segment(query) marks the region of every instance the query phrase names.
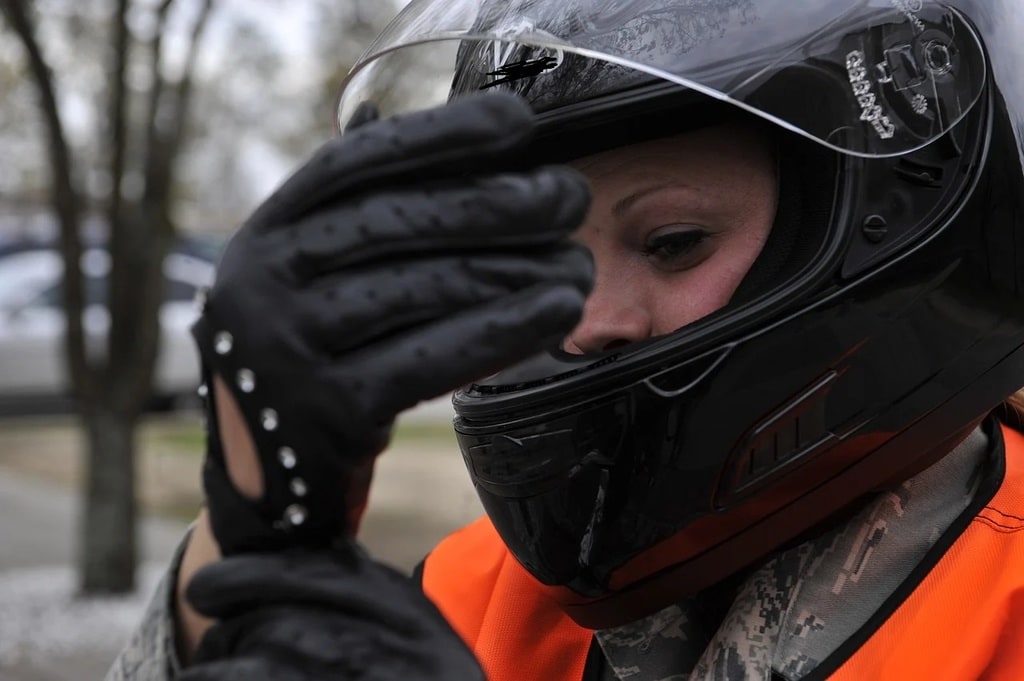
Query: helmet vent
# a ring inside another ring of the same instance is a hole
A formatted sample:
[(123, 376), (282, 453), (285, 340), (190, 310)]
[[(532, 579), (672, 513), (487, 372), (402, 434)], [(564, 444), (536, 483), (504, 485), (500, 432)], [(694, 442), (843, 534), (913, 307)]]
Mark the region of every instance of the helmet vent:
[(834, 433), (827, 427), (825, 398), (830, 388), (840, 374), (832, 371), (752, 429), (748, 437), (743, 439), (733, 456), (718, 494), (719, 505), (730, 504), (736, 497), (749, 495), (776, 479), (780, 474), (804, 462), (812, 455), (824, 449), (837, 439)]

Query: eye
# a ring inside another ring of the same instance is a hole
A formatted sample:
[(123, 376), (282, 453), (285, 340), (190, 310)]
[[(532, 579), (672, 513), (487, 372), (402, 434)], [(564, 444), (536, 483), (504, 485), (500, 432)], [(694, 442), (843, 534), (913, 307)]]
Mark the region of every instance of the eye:
[(702, 228), (685, 226), (668, 226), (654, 231), (647, 238), (643, 247), (644, 255), (658, 266), (665, 269), (676, 270), (686, 269), (694, 266), (703, 260), (705, 255), (703, 248), (711, 234)]

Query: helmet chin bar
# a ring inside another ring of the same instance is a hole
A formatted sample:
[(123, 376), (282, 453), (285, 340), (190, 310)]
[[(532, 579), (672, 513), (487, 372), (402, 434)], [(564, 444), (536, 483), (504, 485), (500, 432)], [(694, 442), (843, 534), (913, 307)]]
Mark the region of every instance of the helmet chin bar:
[[(862, 452), (876, 441), (883, 443), (844, 471), (813, 490), (778, 508), (770, 509), (773, 502), (756, 498), (724, 515), (705, 518), (624, 565), (612, 574), (612, 585), (623, 584), (602, 597), (587, 600), (567, 587), (549, 586), (543, 587), (580, 626), (596, 630), (619, 626), (652, 614), (722, 581), (725, 577), (739, 572), (766, 557), (781, 544), (791, 542), (811, 528), (829, 524), (847, 507), (865, 495), (879, 491), (877, 480), (902, 480), (909, 477), (902, 458), (895, 453), (908, 450), (926, 452), (914, 461), (920, 471), (939, 460), (970, 434), (989, 410), (978, 413), (969, 407), (971, 394), (924, 418), (924, 427), (886, 439), (886, 434), (871, 434), (851, 438), (844, 447), (852, 452)], [(949, 420), (970, 425), (943, 439), (922, 438), (921, 434), (945, 432), (941, 425)], [(981, 496), (994, 494), (994, 488), (977, 492)]]

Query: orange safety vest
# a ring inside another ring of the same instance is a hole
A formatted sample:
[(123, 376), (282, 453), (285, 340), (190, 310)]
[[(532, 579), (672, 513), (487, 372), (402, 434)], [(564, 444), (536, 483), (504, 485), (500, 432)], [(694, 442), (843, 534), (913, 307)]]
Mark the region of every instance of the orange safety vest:
[[(909, 595), (845, 661), (826, 660), (821, 665), (836, 670), (827, 678), (840, 681), (907, 681), (1024, 680), (1024, 435), (1003, 425), (1006, 472), (998, 491)], [(540, 590), (540, 585), (510, 554), (486, 516), (447, 537), (427, 558), (422, 571), (423, 589), (477, 656), (491, 681), (580, 681), (594, 633), (579, 626)]]

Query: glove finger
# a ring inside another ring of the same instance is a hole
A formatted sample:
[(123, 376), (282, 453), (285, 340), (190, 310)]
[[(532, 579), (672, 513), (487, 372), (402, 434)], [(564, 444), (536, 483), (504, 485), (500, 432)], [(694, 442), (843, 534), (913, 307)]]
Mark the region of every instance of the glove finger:
[(294, 249), (293, 270), (300, 279), (307, 279), (333, 270), (388, 258), (398, 258), (434, 252), (535, 247), (564, 239), (584, 221), (589, 207), (590, 197), (587, 180), (575, 170), (564, 166), (542, 168), (528, 173), (493, 176), (468, 185), (432, 191), (414, 188), (396, 192), (376, 193), (357, 203), (345, 205), (306, 216), (289, 230), (276, 233), (269, 239), (268, 249)]
[(482, 679), (476, 660), (434, 605), (413, 582), (396, 571), (369, 558), (357, 545), (349, 544), (344, 548), (326, 552), (294, 549), (274, 554), (255, 554), (230, 558), (202, 568), (188, 585), (187, 598), (201, 611), (220, 620), (205, 636), (195, 658), (201, 661), (229, 656), (292, 660), (307, 671), (326, 670), (364, 674), (353, 678), (437, 678)]
[(341, 275), (320, 281), (302, 297), (300, 316), (305, 335), (311, 339), (323, 339), (318, 348), (330, 357), (342, 354), (420, 325), (508, 296), (519, 290), (540, 284), (570, 284), (587, 293), (592, 286), (593, 268), (590, 253), (582, 246), (566, 242), (536, 255), (501, 255), (490, 253), (407, 262), (380, 269)]
[(307, 681), (311, 678), (309, 671), (299, 666), (263, 656), (250, 656), (197, 663), (192, 664), (175, 677), (179, 681)]
[(257, 227), (278, 225), (291, 220), (316, 206), (367, 190), (404, 182), (430, 180), (491, 171), (508, 164), (513, 153), (522, 148), (534, 131), (532, 112), (524, 100), (508, 93), (489, 93), (465, 97), (443, 106), (367, 123), (325, 144), (255, 212), (250, 223)]
[(245, 667), (256, 673), (301, 673), (303, 679), (358, 679), (362, 681), (409, 679), (471, 681), (483, 678), (479, 664), (465, 645), (445, 622), (440, 627), (429, 625), (411, 632), (397, 631), (379, 623), (355, 618), (348, 613), (321, 608), (280, 606), (255, 610), (215, 625), (204, 637), (195, 657), (200, 662), (225, 658), (254, 661)]
[(333, 590), (344, 589), (351, 579), (362, 574), (361, 563), (368, 559), (354, 551), (349, 555), (336, 555), (328, 549), (309, 551), (299, 547), (271, 553), (253, 553), (227, 557), (203, 567), (191, 579), (186, 590), (186, 597), (196, 610), (210, 618), (225, 619), (248, 610), (281, 603), (316, 603), (324, 598), (324, 593)]
[(258, 657), (269, 663), (275, 659), (300, 659), (309, 672), (315, 667), (332, 666), (344, 663), (347, 657), (353, 657), (360, 639), (380, 634), (388, 630), (371, 622), (361, 620), (344, 611), (333, 611), (318, 607), (282, 606), (256, 608), (241, 612), (216, 624), (205, 633), (195, 656), (197, 662), (229, 657), (245, 658)]
[(430, 603), (413, 583), (392, 568), (372, 560), (357, 546), (353, 545), (344, 552), (324, 549), (313, 551), (296, 548), (275, 553), (251, 554), (230, 557), (204, 567), (195, 574), (187, 586), (186, 597), (198, 612), (215, 619), (228, 619), (251, 610), (279, 605), (308, 605), (328, 608), (366, 619), (386, 621), (395, 630), (413, 630), (409, 620), (433, 609)]
[[(204, 566), (193, 575), (186, 588), (186, 598), (197, 611), (208, 617), (216, 619), (226, 619), (248, 609), (252, 609), (271, 602), (278, 590), (287, 590), (294, 574), (290, 569), (289, 559), (296, 551), (286, 550), (276, 553), (251, 553), (225, 557), (218, 561)], [(271, 586), (269, 590), (262, 587)]]
[(468, 310), (346, 356), (344, 362), (325, 369), (329, 383), (356, 404), (371, 405), (377, 413), (365, 415), (370, 421), (401, 412), (427, 399), (435, 397), (536, 354), (566, 335), (581, 318), (585, 295), (578, 287), (565, 284), (541, 284), (478, 308)]

